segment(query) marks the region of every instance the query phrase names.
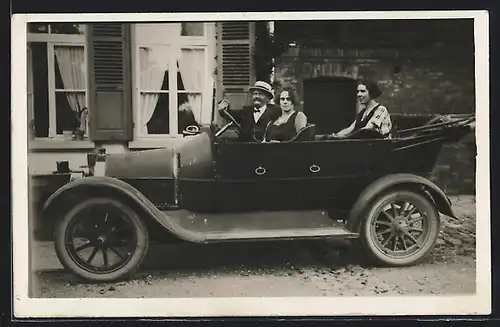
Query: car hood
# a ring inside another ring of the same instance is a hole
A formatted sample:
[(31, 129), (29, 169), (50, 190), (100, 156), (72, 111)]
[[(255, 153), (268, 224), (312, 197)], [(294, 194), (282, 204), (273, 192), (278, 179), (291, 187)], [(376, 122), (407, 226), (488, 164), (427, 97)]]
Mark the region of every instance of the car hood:
[(105, 175), (110, 177), (121, 178), (144, 178), (173, 177), (173, 155), (175, 148), (161, 148), (159, 149), (155, 149), (139, 151), (132, 151), (122, 154), (108, 154), (106, 157), (106, 170)]
[(205, 132), (197, 135), (186, 137), (176, 146), (166, 146), (162, 148), (138, 151), (132, 151), (120, 154), (108, 154), (106, 158), (106, 176), (118, 178), (173, 178), (174, 157), (179, 153), (180, 161), (180, 178), (207, 178), (213, 175), (213, 161), (211, 143), (210, 137)]

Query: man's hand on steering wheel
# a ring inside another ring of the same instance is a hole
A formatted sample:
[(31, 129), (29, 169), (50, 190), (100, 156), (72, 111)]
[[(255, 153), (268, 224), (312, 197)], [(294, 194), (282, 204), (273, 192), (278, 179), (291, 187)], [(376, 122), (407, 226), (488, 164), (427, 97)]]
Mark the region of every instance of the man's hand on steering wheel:
[(223, 99), (218, 103), (217, 108), (220, 115), (224, 118), (230, 121), (232, 125), (236, 127), (238, 134), (241, 135), (243, 134), (243, 129), (241, 126), (233, 116), (229, 113), (229, 109), (230, 105), (229, 101), (225, 99)]
[(229, 101), (225, 99), (223, 99), (217, 104), (217, 108), (219, 112), (229, 109), (230, 105)]

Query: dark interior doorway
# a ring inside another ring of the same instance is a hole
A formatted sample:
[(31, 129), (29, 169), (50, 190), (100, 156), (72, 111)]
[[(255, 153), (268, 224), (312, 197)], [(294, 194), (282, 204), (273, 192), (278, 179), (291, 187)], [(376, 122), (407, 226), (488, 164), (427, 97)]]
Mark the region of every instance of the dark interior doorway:
[(303, 94), (304, 100), (304, 112), (307, 116), (310, 123), (316, 124), (316, 133), (321, 134), (337, 132), (351, 124), (355, 117), (356, 113), (356, 91), (357, 85), (356, 80), (344, 77), (317, 77), (304, 80)]

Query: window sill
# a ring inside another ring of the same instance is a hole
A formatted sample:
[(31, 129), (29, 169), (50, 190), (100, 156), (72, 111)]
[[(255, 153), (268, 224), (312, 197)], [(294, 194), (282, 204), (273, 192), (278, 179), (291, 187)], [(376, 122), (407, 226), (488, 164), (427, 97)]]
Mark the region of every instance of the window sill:
[(161, 138), (147, 139), (137, 139), (133, 141), (129, 142), (129, 149), (150, 149), (167, 147), (171, 147), (181, 143), (183, 140), (183, 136), (172, 136), (170, 137)]
[(48, 150), (71, 149), (94, 149), (95, 145), (92, 141), (85, 140), (79, 141), (72, 141), (53, 139), (36, 139), (28, 141), (28, 150)]

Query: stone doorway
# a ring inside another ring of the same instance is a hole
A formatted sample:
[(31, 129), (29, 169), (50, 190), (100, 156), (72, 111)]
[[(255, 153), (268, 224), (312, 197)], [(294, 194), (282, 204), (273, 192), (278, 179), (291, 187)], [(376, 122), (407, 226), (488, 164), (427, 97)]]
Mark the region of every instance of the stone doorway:
[(344, 128), (349, 126), (354, 119), (356, 114), (356, 89), (357, 85), (356, 80), (346, 77), (316, 77), (303, 80), (303, 86), (304, 112), (306, 114), (310, 123), (316, 124), (318, 134), (323, 134), (337, 132)]

